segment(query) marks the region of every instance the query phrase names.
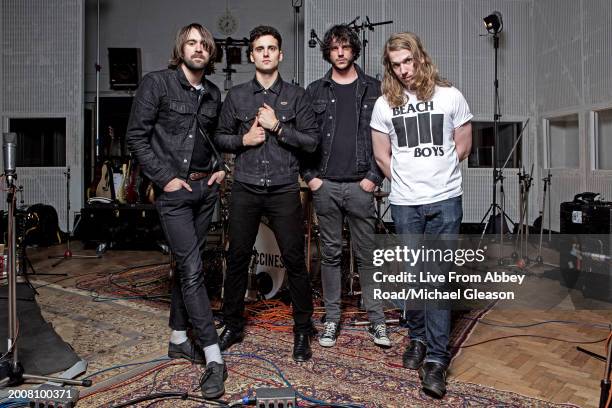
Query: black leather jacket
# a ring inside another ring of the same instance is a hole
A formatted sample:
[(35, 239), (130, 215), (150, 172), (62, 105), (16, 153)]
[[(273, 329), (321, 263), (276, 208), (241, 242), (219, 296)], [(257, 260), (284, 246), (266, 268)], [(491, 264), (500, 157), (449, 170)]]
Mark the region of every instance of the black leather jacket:
[[(321, 136), (321, 143), (316, 153), (309, 155), (303, 164), (302, 175), (306, 183), (316, 177), (324, 177), (328, 166), (336, 125), (336, 108), (333, 82), (331, 78), (332, 72), (331, 68), (324, 77), (311, 83), (306, 89), (312, 101)], [(381, 94), (380, 81), (365, 74), (359, 66), (355, 64), (358, 76), (355, 99), (358, 115), (358, 130), (356, 147), (357, 167), (357, 174), (361, 177), (366, 178), (378, 185), (383, 181), (384, 177), (375, 160), (372, 147), (370, 121), (373, 108), (377, 99)]]
[[(161, 188), (174, 178), (187, 178), (196, 137), (204, 137), (197, 131), (195, 115), (199, 105), (198, 118), (203, 132), (213, 141), (220, 104), (220, 91), (213, 83), (205, 79), (202, 83), (204, 87), (203, 99), (198, 103), (197, 92), (188, 81), (181, 68), (152, 72), (144, 76), (134, 98), (127, 130), (126, 138), (129, 150), (135, 155), (145, 175)], [(218, 170), (221, 160), (213, 152), (214, 168)]]
[[(233, 87), (228, 93), (223, 104), (215, 139), (221, 150), (236, 154), (234, 179), (241, 182), (259, 186), (274, 186), (297, 182), (299, 173), (299, 157), (305, 152), (314, 152), (319, 142), (319, 134), (314, 114), (309, 100), (304, 89), (283, 81), (279, 76), (275, 83), (267, 90), (262, 87), (256, 79)], [(282, 130), (281, 135), (277, 136), (266, 131), (266, 141), (258, 146), (244, 146), (242, 140), (251, 127), (259, 109), (265, 100), (274, 109), (277, 119), (281, 122)]]

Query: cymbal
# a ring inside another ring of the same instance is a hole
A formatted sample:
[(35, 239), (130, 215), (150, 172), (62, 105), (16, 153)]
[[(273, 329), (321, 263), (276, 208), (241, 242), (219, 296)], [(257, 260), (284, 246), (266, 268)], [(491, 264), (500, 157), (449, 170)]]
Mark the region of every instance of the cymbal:
[(373, 192), (374, 197), (379, 198), (384, 198), (390, 195), (390, 192), (382, 191), (383, 190), (378, 190)]

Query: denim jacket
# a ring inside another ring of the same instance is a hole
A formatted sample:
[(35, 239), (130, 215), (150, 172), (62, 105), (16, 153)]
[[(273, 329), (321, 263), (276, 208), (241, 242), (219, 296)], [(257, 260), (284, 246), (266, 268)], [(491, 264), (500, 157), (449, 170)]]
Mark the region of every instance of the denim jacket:
[[(297, 182), (300, 168), (299, 159), (305, 152), (314, 152), (319, 142), (319, 134), (314, 114), (309, 100), (304, 89), (284, 81), (279, 77), (269, 89), (264, 89), (256, 79), (233, 87), (228, 93), (222, 107), (215, 139), (221, 150), (236, 154), (234, 179), (241, 182), (259, 186), (275, 186)], [(266, 140), (262, 144), (255, 146), (243, 146), (243, 137), (250, 129), (259, 109), (265, 100), (274, 110), (277, 118), (281, 123), (282, 131), (279, 137), (266, 130)]]
[[(315, 154), (308, 155), (303, 164), (302, 173), (303, 178), (307, 182), (316, 177), (324, 177), (328, 166), (336, 125), (336, 108), (334, 90), (334, 85), (331, 78), (332, 70), (330, 69), (324, 77), (311, 83), (306, 89), (312, 101), (321, 136), (321, 142)], [(371, 136), (370, 121), (374, 105), (381, 92), (380, 81), (365, 74), (357, 64), (354, 64), (358, 75), (355, 99), (358, 115), (358, 128), (356, 148), (357, 161), (356, 166), (358, 175), (371, 181), (378, 185), (383, 181), (384, 177), (375, 160), (373, 154)]]
[[(205, 79), (202, 82), (204, 89), (203, 99), (199, 103), (196, 90), (188, 81), (181, 68), (152, 72), (144, 76), (134, 98), (127, 130), (126, 139), (129, 149), (136, 157), (145, 175), (161, 188), (174, 178), (186, 179), (188, 175), (195, 138), (204, 136), (198, 132), (195, 114), (199, 107), (198, 120), (207, 136), (212, 142), (217, 122), (217, 116), (220, 106), (220, 91), (213, 83)], [(222, 160), (213, 153), (213, 167), (218, 168)]]

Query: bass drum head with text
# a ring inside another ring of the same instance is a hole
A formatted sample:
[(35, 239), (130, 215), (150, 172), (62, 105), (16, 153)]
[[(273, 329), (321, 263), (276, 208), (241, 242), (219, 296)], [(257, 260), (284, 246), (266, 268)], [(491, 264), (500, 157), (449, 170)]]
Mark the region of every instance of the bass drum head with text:
[(255, 248), (258, 253), (256, 261), (256, 266), (257, 286), (260, 293), (267, 299), (269, 299), (276, 295), (284, 283), (286, 273), (279, 248), (273, 232), (266, 224), (260, 223), (258, 233), (255, 244)]

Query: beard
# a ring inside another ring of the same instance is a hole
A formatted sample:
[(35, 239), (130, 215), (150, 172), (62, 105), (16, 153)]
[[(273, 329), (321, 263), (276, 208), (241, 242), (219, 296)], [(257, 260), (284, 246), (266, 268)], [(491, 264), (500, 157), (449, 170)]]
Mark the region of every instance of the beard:
[(195, 62), (193, 59), (185, 58), (183, 60), (184, 65), (190, 70), (196, 72), (203, 71), (206, 67), (208, 65), (208, 61), (204, 59), (200, 62)]

